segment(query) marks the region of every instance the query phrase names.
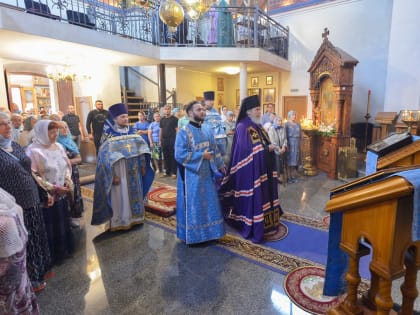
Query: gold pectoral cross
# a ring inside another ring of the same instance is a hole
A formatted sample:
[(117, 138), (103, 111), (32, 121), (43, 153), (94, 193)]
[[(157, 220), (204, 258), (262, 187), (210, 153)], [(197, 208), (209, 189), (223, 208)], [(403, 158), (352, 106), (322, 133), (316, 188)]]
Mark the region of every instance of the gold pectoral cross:
[(126, 147), (128, 152), (130, 153), (131, 151), (131, 146), (128, 142), (126, 145)]

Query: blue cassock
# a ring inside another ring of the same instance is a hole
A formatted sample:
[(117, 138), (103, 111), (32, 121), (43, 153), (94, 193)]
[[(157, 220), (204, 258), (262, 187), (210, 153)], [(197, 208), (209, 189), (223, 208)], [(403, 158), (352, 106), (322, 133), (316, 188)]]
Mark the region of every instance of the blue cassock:
[[(176, 212), (177, 220), (177, 234), (178, 238), (189, 244), (199, 243), (219, 238), (225, 235), (225, 229), (216, 187), (216, 180), (223, 175), (217, 170), (224, 165), (220, 154), (216, 148), (216, 144), (212, 132), (206, 127), (201, 128), (190, 123), (179, 131), (176, 137), (175, 148), (175, 158), (178, 163), (177, 196), (177, 208)], [(215, 159), (207, 160), (203, 159), (203, 154), (206, 149), (216, 153)]]
[[(98, 152), (95, 179), (94, 200), (92, 220), (91, 225), (97, 225), (102, 224), (111, 219), (113, 215), (110, 198), (113, 176), (112, 168), (115, 163), (122, 159), (127, 159), (127, 170), (130, 170), (127, 175), (130, 192), (130, 203), (133, 214), (139, 215), (139, 211), (144, 211), (144, 206), (140, 205), (150, 188), (154, 178), (154, 172), (150, 165), (150, 150), (143, 138), (135, 133), (134, 129), (128, 127), (127, 132), (122, 133), (115, 129), (111, 122), (107, 120), (104, 126), (103, 142)], [(141, 156), (145, 156), (146, 166), (146, 173), (143, 177), (140, 172), (141, 166)], [(143, 196), (140, 200), (137, 196)]]

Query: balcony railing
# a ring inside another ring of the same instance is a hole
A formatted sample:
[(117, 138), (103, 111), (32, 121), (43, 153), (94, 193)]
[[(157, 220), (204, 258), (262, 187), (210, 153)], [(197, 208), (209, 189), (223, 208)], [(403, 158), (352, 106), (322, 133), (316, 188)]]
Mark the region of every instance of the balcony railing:
[[(288, 49), (289, 31), (256, 7), (213, 7), (197, 20), (191, 19), (186, 14), (183, 22), (172, 32), (159, 18), (158, 6), (141, 7), (129, 4), (133, 3), (126, 0), (116, 1), (112, 0), (101, 2), (93, 0), (46, 0), (42, 3), (31, 0), (0, 0), (0, 5), (5, 5), (10, 8), (22, 9), (29, 13), (39, 15), (45, 18), (50, 18), (84, 27), (125, 37), (160, 46), (217, 47), (250, 47), (261, 48), (286, 59), (288, 58)], [(217, 27), (218, 15), (222, 15), (230, 21), (228, 27)]]

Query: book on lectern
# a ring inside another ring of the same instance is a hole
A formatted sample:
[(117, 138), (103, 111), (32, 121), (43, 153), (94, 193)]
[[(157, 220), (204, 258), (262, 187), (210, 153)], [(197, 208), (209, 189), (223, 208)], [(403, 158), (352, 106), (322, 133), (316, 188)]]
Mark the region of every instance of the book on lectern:
[(396, 133), (367, 146), (368, 150), (378, 155), (378, 157), (381, 157), (400, 148), (413, 142), (412, 137), (410, 133), (404, 132), (406, 133)]

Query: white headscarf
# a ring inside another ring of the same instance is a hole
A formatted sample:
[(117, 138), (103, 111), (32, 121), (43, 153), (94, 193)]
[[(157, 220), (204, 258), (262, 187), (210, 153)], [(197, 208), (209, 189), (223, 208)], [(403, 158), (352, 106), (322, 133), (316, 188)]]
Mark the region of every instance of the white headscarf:
[(9, 257), (23, 250), (26, 244), (27, 238), (27, 232), (24, 226), (22, 211), (22, 209), (15, 201), (14, 197), (1, 188), (0, 189), (0, 258), (4, 258)]
[(34, 135), (33, 142), (38, 144), (45, 145), (51, 145), (51, 143), (48, 136), (48, 127), (52, 120), (40, 120), (35, 124), (34, 129)]

